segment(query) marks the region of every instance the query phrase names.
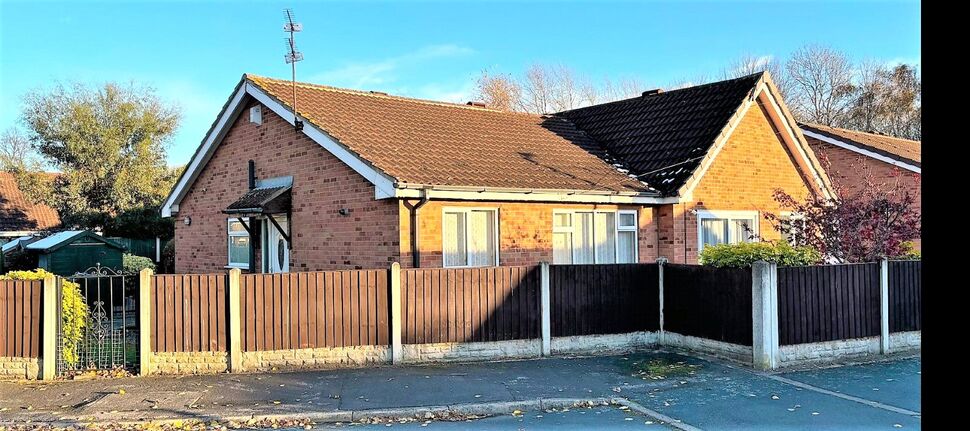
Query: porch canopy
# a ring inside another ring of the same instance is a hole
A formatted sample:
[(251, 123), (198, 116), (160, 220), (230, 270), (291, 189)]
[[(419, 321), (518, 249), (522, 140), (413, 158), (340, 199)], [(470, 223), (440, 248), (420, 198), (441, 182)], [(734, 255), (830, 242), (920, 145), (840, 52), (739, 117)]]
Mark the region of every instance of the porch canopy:
[(275, 187), (256, 188), (249, 191), (227, 207), (222, 213), (242, 216), (255, 216), (285, 213), (289, 213), (291, 206), (291, 186), (277, 186)]

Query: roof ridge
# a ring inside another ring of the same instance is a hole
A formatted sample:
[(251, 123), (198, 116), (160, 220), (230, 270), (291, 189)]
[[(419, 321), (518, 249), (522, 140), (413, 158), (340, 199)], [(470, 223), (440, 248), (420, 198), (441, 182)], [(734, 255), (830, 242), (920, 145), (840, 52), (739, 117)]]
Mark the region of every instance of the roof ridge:
[[(491, 108), (458, 103), (441, 101), (394, 95), (385, 92), (370, 90), (363, 90), (344, 88), (321, 84), (297, 81), (296, 85), (303, 88), (314, 89), (386, 99), (405, 101), (430, 105), (448, 107), (479, 111), (493, 112), (503, 114), (512, 114), (536, 117), (542, 117), (549, 114), (535, 114), (526, 112), (512, 111), (508, 111)], [(257, 80), (261, 80), (272, 81), (278, 83), (291, 84), (291, 81), (284, 80), (246, 73), (243, 77), (258, 84)]]
[[(740, 77), (705, 83), (691, 86), (678, 88), (670, 90), (665, 90), (655, 95), (661, 96), (686, 90), (702, 88), (704, 87), (752, 78), (756, 76), (760, 77), (766, 72), (762, 71)], [(642, 99), (645, 96), (641, 95), (587, 106), (575, 108), (554, 113), (556, 115), (589, 108), (599, 107), (624, 102), (629, 102)]]

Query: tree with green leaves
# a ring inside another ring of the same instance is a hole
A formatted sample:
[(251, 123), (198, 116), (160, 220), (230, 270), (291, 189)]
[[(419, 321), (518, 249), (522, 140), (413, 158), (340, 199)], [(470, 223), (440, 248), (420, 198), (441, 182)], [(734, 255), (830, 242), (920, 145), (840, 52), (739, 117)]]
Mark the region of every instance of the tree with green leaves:
[(95, 87), (80, 84), (58, 85), (50, 89), (31, 92), (24, 99), (23, 118), (27, 140), (49, 165), (61, 172), (50, 180), (50, 194), (25, 192), (57, 209), (65, 227), (102, 229), (116, 223), (115, 219), (131, 212), (140, 214), (158, 207), (179, 175), (180, 169), (169, 168), (166, 163), (166, 149), (179, 124), (180, 112), (176, 107), (163, 103), (151, 88), (110, 83)]

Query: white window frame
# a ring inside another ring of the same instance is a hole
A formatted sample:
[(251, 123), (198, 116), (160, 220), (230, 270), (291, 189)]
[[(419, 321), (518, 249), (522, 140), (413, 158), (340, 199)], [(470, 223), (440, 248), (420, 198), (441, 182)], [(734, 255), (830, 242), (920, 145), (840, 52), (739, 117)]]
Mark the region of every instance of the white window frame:
[[(614, 214), (614, 262), (618, 261), (619, 251), (619, 232), (634, 232), (635, 240), (634, 261), (628, 263), (639, 263), (639, 210), (598, 210), (570, 209), (553, 209), (553, 234), (558, 233), (568, 233), (575, 236), (576, 213), (590, 213), (594, 214), (594, 220), (596, 213), (610, 213)], [(555, 216), (558, 214), (570, 214), (570, 219), (571, 225), (568, 227), (559, 227), (555, 226)], [(621, 214), (632, 214), (634, 218), (634, 225), (632, 228), (628, 227), (621, 227), (619, 222)], [(593, 248), (594, 264), (600, 264), (598, 248), (594, 246)], [(572, 262), (576, 261), (576, 248), (571, 246)], [(596, 243), (595, 228), (593, 234), (593, 243)], [(575, 245), (575, 239), (570, 243)]]
[[(470, 265), (466, 263), (470, 261), (469, 256), (468, 244), (470, 244), (470, 229), (467, 228), (468, 213), (475, 211), (491, 211), (494, 225), (494, 241), (495, 245), (494, 262), (494, 266), (500, 266), (499, 256), (501, 247), (500, 242), (499, 207), (442, 207), (440, 227), (441, 239), (442, 268), (465, 268), (484, 267), (479, 265)], [(444, 251), (446, 250), (444, 228), (444, 218), (446, 213), (463, 213), (465, 218), (465, 225), (466, 265), (445, 265)]]
[(748, 219), (753, 220), (754, 224), (751, 228), (754, 236), (760, 236), (760, 212), (749, 210), (697, 210), (696, 219), (697, 217), (697, 250), (699, 254), (702, 251), (704, 246), (703, 241), (702, 221), (705, 219), (725, 219), (729, 220), (736, 219)]
[[(803, 213), (788, 211), (779, 212), (780, 223), (788, 223), (799, 220), (804, 221), (805, 217)], [(785, 240), (787, 243), (786, 233), (782, 233), (782, 240)]]
[(246, 224), (251, 226), (249, 217), (229, 217), (227, 220), (227, 263), (226, 268), (234, 268), (247, 269), (251, 266), (249, 262), (245, 263), (232, 262), (231, 259), (232, 254), (231, 251), (231, 239), (234, 237), (245, 237), (249, 238), (250, 244), (250, 248), (252, 239), (248, 231), (244, 229), (242, 233), (238, 232), (232, 232), (230, 229), (231, 224), (235, 221), (242, 219)]

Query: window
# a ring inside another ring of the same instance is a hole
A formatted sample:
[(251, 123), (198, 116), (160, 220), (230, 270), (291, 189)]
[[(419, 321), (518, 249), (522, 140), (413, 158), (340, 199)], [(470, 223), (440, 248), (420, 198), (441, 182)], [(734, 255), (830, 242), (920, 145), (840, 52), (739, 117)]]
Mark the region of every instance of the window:
[[(248, 268), (250, 264), (250, 239), (249, 234), (237, 218), (230, 218), (228, 221), (228, 266), (235, 267)], [(249, 218), (242, 218), (247, 224), (249, 223)]]
[(463, 208), (445, 208), (443, 212), (442, 228), (443, 254), (443, 267), (462, 267), (493, 266), (498, 265), (498, 247), (497, 210), (493, 209)]
[(743, 242), (751, 242), (757, 238), (759, 230), (758, 215), (757, 211), (709, 211), (699, 210), (697, 214), (698, 220), (699, 252), (705, 245), (726, 244), (733, 244)]
[(620, 211), (616, 212), (600, 211), (553, 211), (553, 262), (557, 264), (632, 263), (638, 261), (637, 238), (637, 211)]

